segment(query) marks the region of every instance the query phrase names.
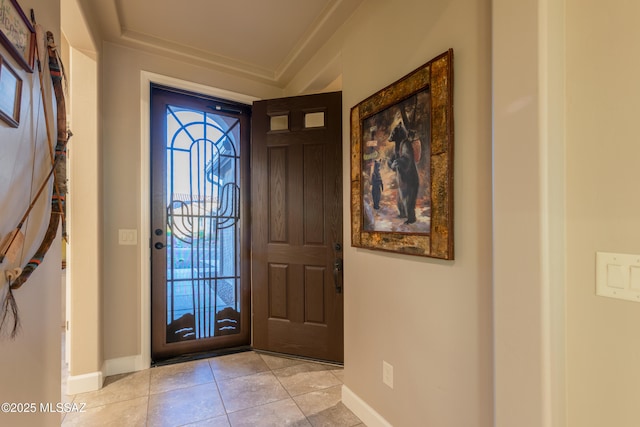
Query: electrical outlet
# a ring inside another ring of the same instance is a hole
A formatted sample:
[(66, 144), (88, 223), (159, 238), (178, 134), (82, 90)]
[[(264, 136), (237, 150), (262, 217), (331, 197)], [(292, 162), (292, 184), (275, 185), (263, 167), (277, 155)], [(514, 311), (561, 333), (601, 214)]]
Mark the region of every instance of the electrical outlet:
[(383, 361), (382, 379), (384, 384), (393, 389), (393, 366), (385, 361)]

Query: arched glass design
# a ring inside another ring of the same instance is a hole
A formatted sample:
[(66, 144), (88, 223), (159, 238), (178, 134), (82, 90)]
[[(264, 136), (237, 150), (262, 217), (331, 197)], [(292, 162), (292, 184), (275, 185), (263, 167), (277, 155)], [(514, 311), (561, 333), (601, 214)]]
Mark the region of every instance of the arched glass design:
[[(166, 110), (167, 224), (167, 342), (205, 338), (239, 332), (240, 294), (239, 224), (240, 212), (240, 124), (237, 118), (168, 105)], [(235, 315), (223, 317), (231, 323), (221, 327), (221, 312)]]

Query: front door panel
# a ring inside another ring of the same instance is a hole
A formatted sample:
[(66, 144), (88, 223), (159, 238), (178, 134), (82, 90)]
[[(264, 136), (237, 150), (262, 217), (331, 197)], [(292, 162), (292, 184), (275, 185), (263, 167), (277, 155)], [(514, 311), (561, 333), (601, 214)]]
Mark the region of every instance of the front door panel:
[(252, 120), (252, 277), (254, 324), (254, 348), (337, 362), (343, 362), (343, 327), (342, 266), (342, 168), (341, 161), (342, 145), (341, 92), (255, 102), (253, 107)]
[(159, 87), (152, 87), (152, 248), (152, 356), (154, 360), (191, 353), (249, 344), (250, 319), (249, 314), (248, 212), (246, 204), (248, 185), (243, 176), (248, 165), (249, 106), (229, 106), (215, 99)]

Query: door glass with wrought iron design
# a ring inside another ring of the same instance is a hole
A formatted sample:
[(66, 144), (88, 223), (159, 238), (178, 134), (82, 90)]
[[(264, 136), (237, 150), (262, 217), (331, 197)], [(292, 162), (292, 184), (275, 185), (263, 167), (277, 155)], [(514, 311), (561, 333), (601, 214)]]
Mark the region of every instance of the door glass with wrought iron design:
[(242, 202), (246, 187), (242, 185), (246, 155), (249, 110), (247, 106), (235, 105), (202, 96), (153, 87), (152, 94), (152, 270), (152, 354), (158, 358), (247, 344), (249, 335), (248, 277), (245, 273), (248, 245), (245, 208)]

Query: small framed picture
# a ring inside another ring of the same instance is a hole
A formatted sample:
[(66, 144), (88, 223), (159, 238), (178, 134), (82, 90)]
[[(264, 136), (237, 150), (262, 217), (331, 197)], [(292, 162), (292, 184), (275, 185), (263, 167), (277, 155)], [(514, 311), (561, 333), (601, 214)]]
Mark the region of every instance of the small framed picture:
[(0, 118), (13, 127), (18, 127), (20, 118), (20, 106), (22, 86), (22, 81), (18, 75), (4, 58), (0, 55)]
[(28, 72), (33, 73), (35, 46), (35, 30), (20, 7), (16, 0), (0, 0), (0, 41), (19, 64)]

